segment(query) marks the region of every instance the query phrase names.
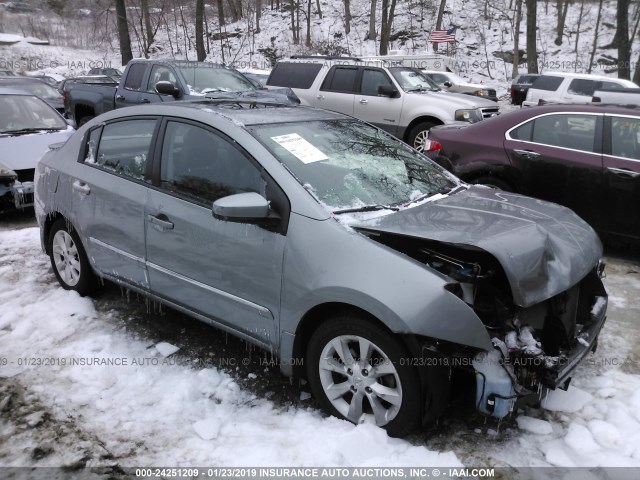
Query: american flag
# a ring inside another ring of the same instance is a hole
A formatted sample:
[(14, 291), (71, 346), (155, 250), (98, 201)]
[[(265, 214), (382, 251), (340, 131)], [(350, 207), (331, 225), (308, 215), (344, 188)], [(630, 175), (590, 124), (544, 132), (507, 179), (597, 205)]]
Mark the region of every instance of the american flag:
[(429, 33), (428, 41), (432, 43), (455, 43), (456, 26), (447, 30), (435, 30)]

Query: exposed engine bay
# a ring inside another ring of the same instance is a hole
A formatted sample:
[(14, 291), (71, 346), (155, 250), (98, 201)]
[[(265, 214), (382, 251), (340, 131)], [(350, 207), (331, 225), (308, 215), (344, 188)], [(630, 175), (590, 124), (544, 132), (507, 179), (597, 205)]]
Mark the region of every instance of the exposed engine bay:
[(600, 262), (580, 281), (567, 290), (534, 305), (523, 307), (514, 303), (512, 291), (503, 268), (494, 256), (476, 247), (454, 245), (421, 239), (379, 233), (372, 238), (408, 255), (452, 279), (446, 288), (466, 303), (482, 321), (495, 348), (488, 352), (474, 352), (471, 361), (476, 379), (476, 408), (484, 414), (502, 418), (513, 410), (516, 400), (538, 401), (545, 389), (567, 388), (571, 371), (584, 356), (596, 348), (598, 334), (604, 322), (607, 304), (607, 296), (601, 280), (604, 275), (604, 264)]

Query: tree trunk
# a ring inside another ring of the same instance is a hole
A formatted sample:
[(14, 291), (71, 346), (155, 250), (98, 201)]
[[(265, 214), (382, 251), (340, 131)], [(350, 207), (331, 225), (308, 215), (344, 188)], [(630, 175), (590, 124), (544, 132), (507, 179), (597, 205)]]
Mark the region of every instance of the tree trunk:
[(369, 25), (369, 29), (367, 35), (365, 39), (368, 40), (375, 40), (377, 35), (376, 34), (376, 12), (377, 0), (370, 0), (371, 4), (370, 9)]
[(618, 78), (630, 79), (631, 73), (630, 63), (631, 61), (631, 45), (629, 37), (629, 24), (628, 19), (630, 8), (630, 0), (617, 0), (617, 29), (616, 34), (618, 50)]
[(562, 45), (563, 38), (563, 34), (567, 15), (568, 7), (570, 0), (558, 0), (557, 5), (558, 12), (556, 38), (554, 42), (558, 46)]
[(255, 16), (256, 20), (256, 27), (255, 32), (256, 34), (261, 32), (260, 25), (261, 14), (262, 6), (262, 0), (256, 0), (256, 12)]
[[(438, 30), (442, 28), (442, 22), (444, 13), (446, 6), (446, 0), (441, 0), (438, 12), (435, 29)], [(434, 43), (432, 48), (433, 48), (434, 53), (438, 51), (438, 44)]]
[(206, 54), (204, 44), (204, 34), (203, 30), (204, 22), (204, 0), (196, 0), (195, 21), (195, 37), (197, 57), (197, 61), (201, 62), (205, 60)]
[[(576, 35), (576, 39), (574, 52), (577, 54), (579, 45), (581, 23), (583, 19), (584, 10), (584, 6), (585, 0), (581, 0), (580, 12), (579, 15), (577, 28)], [(577, 61), (576, 63), (577, 66)], [(577, 60), (577, 56), (576, 59)]]
[(133, 57), (131, 48), (131, 44), (128, 27), (126, 12), (125, 0), (115, 0), (116, 7), (117, 23), (122, 65), (126, 65)]
[(306, 33), (306, 39), (305, 44), (307, 47), (311, 47), (311, 6), (312, 0), (307, 0), (307, 13), (306, 24), (307, 28)]
[(381, 36), (380, 40), (379, 53), (381, 55), (386, 55), (388, 52), (388, 39), (385, 35), (386, 30), (386, 26), (388, 22), (388, 18), (389, 0), (382, 0)]
[(234, 0), (228, 0), (229, 10), (230, 8), (232, 18), (232, 22), (237, 22), (240, 18), (238, 13), (237, 6)]
[(319, 17), (321, 20), (323, 17), (322, 11), (321, 9), (320, 0), (316, 0), (316, 5)]
[(512, 78), (514, 78), (518, 75), (519, 71), (519, 62), (520, 64), (519, 51), (520, 29), (522, 14), (522, 0), (516, 0), (516, 16), (515, 23), (514, 40), (513, 63), (512, 74)]
[(536, 28), (537, 22), (537, 0), (525, 0), (527, 13), (527, 34), (526, 32), (527, 49), (528, 73), (539, 73), (538, 65)]
[(221, 26), (225, 25), (225, 21), (224, 10), (223, 0), (217, 0), (218, 20), (219, 26)]
[(345, 14), (345, 34), (349, 35), (350, 31), (350, 23), (351, 19), (350, 6), (350, 0), (344, 0)]
[(594, 30), (594, 37), (592, 49), (588, 66), (587, 73), (591, 73), (594, 61), (595, 54), (597, 47), (597, 43), (600, 23), (601, 19), (603, 0), (599, 0), (598, 13), (597, 12), (596, 24)]
[(151, 19), (149, 13), (149, 9), (148, 0), (140, 0), (141, 8), (141, 13), (144, 18), (144, 21), (146, 33), (147, 53), (149, 49), (154, 40), (154, 31), (151, 24)]
[(640, 85), (640, 55), (639, 55), (634, 74), (633, 78), (633, 82), (637, 84), (638, 85)]
[(291, 14), (291, 27), (293, 39), (293, 44), (295, 45), (299, 44), (298, 31), (297, 31), (295, 14), (297, 5), (296, 0), (290, 0)]

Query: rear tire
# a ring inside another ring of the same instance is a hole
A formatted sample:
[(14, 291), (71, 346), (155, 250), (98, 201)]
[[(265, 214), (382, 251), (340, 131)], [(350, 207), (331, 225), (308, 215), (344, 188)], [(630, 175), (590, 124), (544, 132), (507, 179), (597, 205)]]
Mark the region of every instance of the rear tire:
[(515, 192), (515, 189), (508, 183), (500, 178), (492, 176), (482, 176), (484, 177), (479, 177), (468, 182), (474, 184), (478, 184), (490, 186), (507, 192)]
[(65, 219), (59, 219), (53, 225), (49, 234), (48, 247), (52, 268), (57, 279), (62, 287), (67, 290), (75, 290), (83, 297), (95, 289), (97, 285), (97, 280), (93, 272), (82, 244), (78, 235), (74, 228)]
[(422, 406), (420, 377), (415, 366), (410, 365), (408, 353), (402, 344), (393, 335), (361, 317), (345, 313), (332, 318), (320, 326), (310, 340), (307, 351), (307, 376), (314, 396), (322, 407), (333, 415), (355, 423), (372, 423), (386, 429), (390, 436), (402, 436), (421, 425)]
[(428, 139), (429, 130), (438, 124), (432, 122), (421, 122), (414, 126), (411, 130), (407, 139), (407, 143), (420, 152), (424, 153), (425, 148), (425, 144)]
[(80, 119), (77, 124), (78, 128), (82, 126), (90, 121), (96, 117), (90, 116), (85, 116), (81, 118)]

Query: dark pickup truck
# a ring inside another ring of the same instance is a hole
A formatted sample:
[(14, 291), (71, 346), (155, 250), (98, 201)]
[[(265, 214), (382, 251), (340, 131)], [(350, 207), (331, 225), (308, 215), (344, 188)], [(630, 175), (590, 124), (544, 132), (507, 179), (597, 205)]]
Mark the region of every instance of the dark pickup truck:
[(171, 60), (136, 60), (129, 61), (118, 86), (112, 86), (78, 83), (69, 86), (65, 96), (65, 111), (69, 118), (73, 118), (79, 127), (94, 117), (111, 110), (134, 105), (181, 100), (191, 100), (204, 97), (237, 96), (244, 98), (253, 97), (260, 100), (269, 99), (284, 103), (300, 103), (291, 89), (281, 89), (259, 90), (245, 77), (234, 69), (223, 65), (205, 62), (198, 62)]

